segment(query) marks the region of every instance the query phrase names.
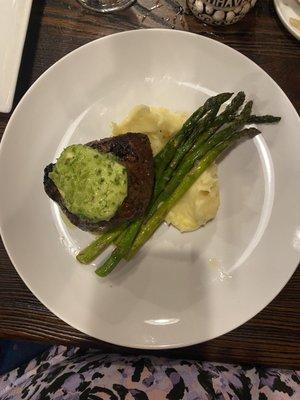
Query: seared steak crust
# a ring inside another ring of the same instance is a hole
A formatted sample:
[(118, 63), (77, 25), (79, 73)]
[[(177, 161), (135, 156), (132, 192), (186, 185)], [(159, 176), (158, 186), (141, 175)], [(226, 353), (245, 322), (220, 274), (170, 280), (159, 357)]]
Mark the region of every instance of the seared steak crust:
[(44, 189), (48, 196), (53, 200), (58, 203), (62, 210), (73, 224), (84, 230), (97, 232), (103, 231), (141, 216), (145, 213), (152, 195), (154, 180), (154, 168), (153, 157), (149, 139), (146, 135), (137, 133), (128, 133), (123, 135), (90, 142), (86, 144), (102, 153), (114, 153), (119, 159), (121, 164), (125, 166), (127, 170), (128, 182), (128, 191), (127, 196), (124, 201), (115, 214), (109, 221), (103, 221), (95, 222), (85, 218), (80, 217), (68, 211), (66, 208), (62, 197), (54, 182), (49, 178), (49, 174), (52, 170), (55, 164), (49, 164), (44, 171)]

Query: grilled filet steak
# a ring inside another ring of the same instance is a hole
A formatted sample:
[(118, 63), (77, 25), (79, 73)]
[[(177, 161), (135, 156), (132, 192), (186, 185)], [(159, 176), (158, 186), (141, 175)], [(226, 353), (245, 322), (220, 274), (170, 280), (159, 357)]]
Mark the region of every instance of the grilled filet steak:
[(126, 167), (128, 185), (127, 196), (113, 217), (107, 221), (100, 221), (96, 222), (88, 219), (80, 217), (70, 212), (64, 205), (64, 200), (54, 182), (50, 179), (49, 174), (53, 169), (54, 164), (49, 164), (44, 171), (44, 189), (48, 196), (57, 203), (72, 223), (83, 230), (98, 232), (103, 231), (125, 222), (141, 216), (145, 213), (152, 195), (154, 180), (154, 168), (153, 157), (149, 139), (145, 134), (128, 133), (123, 135), (90, 142), (86, 144), (102, 153), (111, 153), (117, 156), (121, 164)]

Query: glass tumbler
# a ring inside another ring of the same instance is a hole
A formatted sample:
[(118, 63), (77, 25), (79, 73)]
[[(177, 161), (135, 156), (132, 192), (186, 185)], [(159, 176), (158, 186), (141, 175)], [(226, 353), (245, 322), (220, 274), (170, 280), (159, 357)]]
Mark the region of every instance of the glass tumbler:
[(136, 0), (76, 0), (86, 8), (97, 12), (105, 13), (117, 11), (122, 10), (132, 5)]

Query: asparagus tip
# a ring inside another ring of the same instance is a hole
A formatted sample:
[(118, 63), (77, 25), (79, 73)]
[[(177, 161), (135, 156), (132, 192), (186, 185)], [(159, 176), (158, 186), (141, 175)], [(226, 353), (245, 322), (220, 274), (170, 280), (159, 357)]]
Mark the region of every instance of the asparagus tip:
[(277, 123), (281, 121), (281, 117), (277, 116), (269, 115), (252, 115), (251, 117), (250, 115), (249, 121), (250, 123), (265, 124), (270, 124)]

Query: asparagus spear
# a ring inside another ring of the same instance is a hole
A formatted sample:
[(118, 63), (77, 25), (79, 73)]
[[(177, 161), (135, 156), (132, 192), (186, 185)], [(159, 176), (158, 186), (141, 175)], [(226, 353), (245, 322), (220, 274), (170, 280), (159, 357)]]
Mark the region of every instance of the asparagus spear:
[(128, 234), (124, 236), (124, 240), (123, 245), (122, 247), (117, 247), (101, 266), (101, 267), (96, 269), (96, 274), (102, 277), (104, 277), (108, 275), (118, 264), (126, 254), (127, 253), (127, 249), (131, 247), (134, 240), (136, 236), (135, 232), (137, 227), (133, 224), (131, 224), (125, 232)]
[(245, 99), (245, 92), (239, 92), (233, 99), (223, 112), (218, 116), (215, 119), (212, 123), (205, 126), (210, 129), (208, 129), (201, 135), (197, 131), (195, 132), (198, 137), (196, 143), (194, 143), (195, 139), (191, 136), (183, 145), (179, 147), (173, 158), (166, 169), (161, 175), (161, 177), (156, 177), (156, 185), (154, 193), (154, 199), (163, 191), (166, 184), (170, 179), (174, 171), (177, 167), (184, 156), (190, 151), (192, 147), (196, 147), (201, 145), (203, 143), (212, 135), (224, 124), (230, 121), (231, 117), (233, 117), (239, 108), (243, 103)]
[[(177, 166), (180, 161), (185, 154), (190, 150), (194, 143), (198, 135), (202, 135), (200, 134), (207, 129), (207, 127), (211, 125), (217, 114), (221, 105), (217, 104), (199, 123), (191, 132), (187, 139), (178, 147), (173, 156), (171, 160), (171, 164)], [(154, 191), (153, 196), (156, 197), (161, 191), (163, 186), (165, 175), (165, 171), (160, 168), (158, 173), (154, 174), (156, 178)]]
[(211, 135), (209, 133), (208, 136), (210, 137), (203, 145), (200, 141), (195, 149), (186, 155), (179, 167), (176, 171), (172, 171), (172, 178), (164, 188), (160, 195), (155, 199), (149, 212), (147, 216), (148, 218), (152, 216), (159, 204), (167, 198), (169, 194), (174, 191), (178, 184), (190, 170), (198, 159), (205, 155), (207, 151), (220, 142), (230, 138), (235, 131), (240, 128), (246, 123), (250, 116), (253, 103), (250, 100), (245, 106), (240, 115), (236, 117), (234, 121), (230, 123), (223, 129)]
[(181, 129), (177, 134), (173, 135), (167, 143), (159, 153), (155, 157), (155, 168), (156, 178), (160, 177), (162, 173), (173, 157), (177, 149), (181, 144), (189, 135), (194, 128), (196, 124), (200, 121), (202, 117), (220, 101), (221, 101), (221, 104), (228, 100), (232, 95), (232, 93), (222, 93), (208, 99), (204, 104), (193, 113), (183, 125)]
[(87, 264), (91, 263), (92, 261), (100, 255), (103, 250), (108, 247), (108, 245), (112, 243), (121, 233), (124, 229), (124, 226), (119, 226), (121, 227), (116, 228), (111, 231), (107, 232), (104, 233), (95, 240), (88, 246), (86, 248), (79, 252), (76, 258), (80, 263)]
[(246, 134), (250, 134), (252, 135), (260, 132), (254, 128), (249, 128), (239, 132), (230, 139), (220, 143), (209, 151), (186, 176), (183, 181), (181, 181), (173, 193), (168, 198), (165, 202), (160, 205), (154, 214), (146, 223), (142, 228), (134, 243), (130, 252), (129, 258), (132, 258), (136, 253), (152, 235), (164, 220), (167, 214), (176, 203), (180, 199), (199, 177), (223, 151), (227, 149), (241, 136)]

